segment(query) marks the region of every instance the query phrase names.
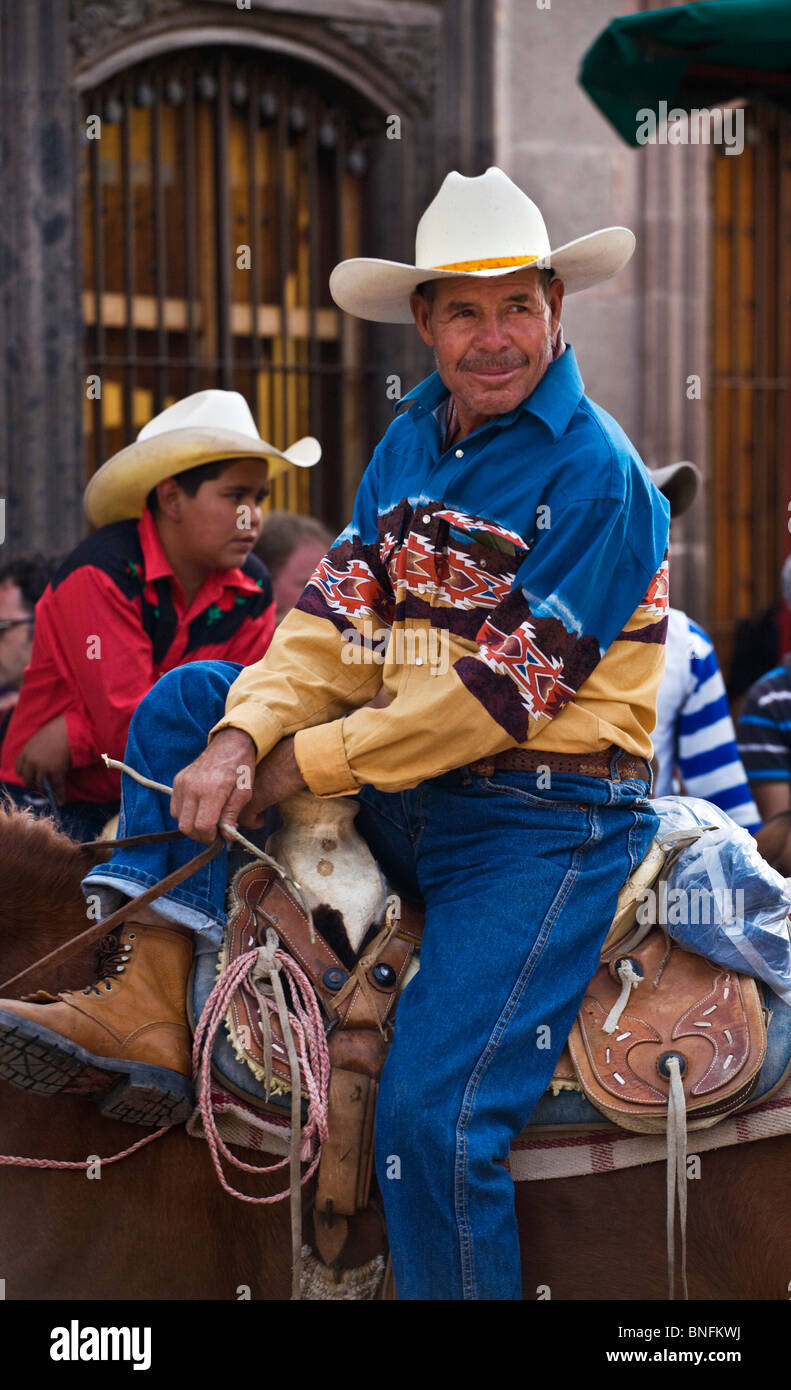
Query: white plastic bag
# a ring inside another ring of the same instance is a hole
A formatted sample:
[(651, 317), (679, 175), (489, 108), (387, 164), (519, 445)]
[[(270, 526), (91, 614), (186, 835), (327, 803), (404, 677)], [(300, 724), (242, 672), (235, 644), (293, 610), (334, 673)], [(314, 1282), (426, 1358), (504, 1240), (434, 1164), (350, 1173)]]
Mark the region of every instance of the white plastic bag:
[(695, 841), (681, 849), (668, 871), (667, 886), (654, 884), (654, 901), (645, 908), (656, 912), (656, 919), (682, 947), (764, 981), (791, 1006), (791, 937), (788, 932), (791, 909), (791, 883), (761, 858), (754, 838), (716, 806), (699, 798), (666, 796), (650, 803), (661, 820), (657, 839), (671, 846), (685, 835), (703, 830)]

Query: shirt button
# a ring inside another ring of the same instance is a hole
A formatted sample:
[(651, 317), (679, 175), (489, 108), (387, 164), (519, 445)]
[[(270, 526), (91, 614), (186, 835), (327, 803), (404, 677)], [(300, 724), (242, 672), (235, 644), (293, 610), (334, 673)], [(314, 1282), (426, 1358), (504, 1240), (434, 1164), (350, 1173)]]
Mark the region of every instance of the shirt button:
[(423, 519), (423, 523), (428, 525), (431, 521), (431, 518), (429, 514), (424, 514)]
[(423, 658), (419, 657), (415, 659), (415, 665), (418, 666), (422, 666), (423, 662)]
[(482, 570), (486, 568), (486, 563), (488, 563), (484, 560), (479, 561), (479, 566)]
[(455, 452), (455, 456), (458, 458), (462, 458), (464, 455), (464, 451), (459, 447)]

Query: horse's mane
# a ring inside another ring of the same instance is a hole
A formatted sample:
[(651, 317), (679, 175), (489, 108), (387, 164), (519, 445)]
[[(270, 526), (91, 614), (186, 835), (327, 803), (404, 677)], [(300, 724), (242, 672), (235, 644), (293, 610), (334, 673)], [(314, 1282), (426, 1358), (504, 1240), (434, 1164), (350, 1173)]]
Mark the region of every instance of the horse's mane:
[[(106, 851), (77, 844), (59, 831), (50, 819), (37, 819), (32, 813), (0, 801), (0, 981), (8, 978), (19, 969), (49, 952), (90, 925), (79, 882), (91, 867), (106, 857)], [(74, 975), (73, 965), (67, 973)], [(80, 973), (86, 970), (83, 962)]]

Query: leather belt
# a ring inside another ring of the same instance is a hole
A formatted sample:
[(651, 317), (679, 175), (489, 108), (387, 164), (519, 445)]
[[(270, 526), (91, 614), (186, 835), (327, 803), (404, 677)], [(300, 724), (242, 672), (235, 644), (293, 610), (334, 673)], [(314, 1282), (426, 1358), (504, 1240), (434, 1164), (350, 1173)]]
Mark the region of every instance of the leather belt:
[[(611, 764), (613, 756), (620, 751), (614, 744), (602, 752), (579, 753), (565, 753), (519, 748), (508, 749), (496, 754), (469, 764), (469, 770), (473, 775), (487, 777), (497, 770), (545, 771), (606, 778), (611, 778)], [(617, 765), (618, 773), (617, 780), (634, 779), (648, 783), (650, 779), (650, 765), (647, 759), (626, 753), (622, 755)]]

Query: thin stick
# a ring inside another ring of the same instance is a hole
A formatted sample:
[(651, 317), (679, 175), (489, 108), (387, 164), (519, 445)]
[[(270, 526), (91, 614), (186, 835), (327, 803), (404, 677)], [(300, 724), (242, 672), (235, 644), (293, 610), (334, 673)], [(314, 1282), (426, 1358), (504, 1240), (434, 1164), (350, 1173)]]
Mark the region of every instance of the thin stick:
[[(294, 878), (272, 857), (257, 847), (239, 832), (237, 828), (220, 820), (218, 828), (229, 838), (237, 842), (265, 864), (277, 872), (281, 878), (290, 884), (297, 894), (308, 919), (311, 942), (315, 941), (315, 931), (312, 918), (312, 914), (304, 896), (304, 891)], [(172, 796), (173, 788), (146, 777), (123, 762), (110, 758), (107, 754), (102, 754), (102, 759), (107, 767), (124, 773), (140, 784), (162, 793)]]

